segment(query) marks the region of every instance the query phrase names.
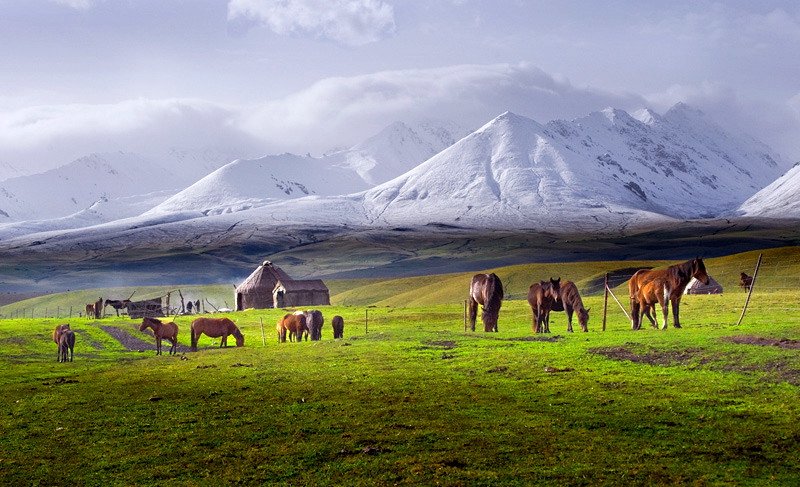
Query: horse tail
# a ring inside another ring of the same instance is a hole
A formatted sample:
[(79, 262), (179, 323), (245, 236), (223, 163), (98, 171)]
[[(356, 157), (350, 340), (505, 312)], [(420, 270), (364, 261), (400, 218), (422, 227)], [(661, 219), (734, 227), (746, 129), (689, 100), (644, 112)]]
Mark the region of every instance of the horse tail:
[(197, 337), (195, 327), (195, 323), (193, 322), (190, 327), (190, 331), (191, 349), (193, 351), (197, 351)]

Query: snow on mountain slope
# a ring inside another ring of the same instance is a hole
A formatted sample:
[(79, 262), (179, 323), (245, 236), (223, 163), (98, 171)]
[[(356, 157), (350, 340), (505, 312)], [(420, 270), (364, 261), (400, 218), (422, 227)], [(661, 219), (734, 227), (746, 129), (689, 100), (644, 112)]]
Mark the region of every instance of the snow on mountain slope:
[(453, 124), (438, 122), (420, 122), (413, 127), (397, 121), (369, 139), (347, 150), (331, 153), (319, 158), (289, 154), (264, 157), (252, 160), (237, 160), (221, 168), (149, 211), (148, 215), (193, 210), (209, 214), (240, 211), (261, 206), (281, 199), (294, 199), (308, 195), (331, 196), (359, 192), (404, 173), (450, 145), (466, 131)]
[[(148, 155), (121, 152), (115, 153), (92, 154), (55, 169), (43, 173), (9, 179), (0, 183), (0, 224), (36, 220), (60, 219), (88, 209), (99, 202), (101, 206), (114, 207), (106, 216), (110, 219), (141, 214), (142, 205), (134, 203), (145, 201), (154, 205), (168, 197), (169, 193), (163, 193), (160, 200), (154, 195), (166, 191), (173, 193), (197, 180), (209, 171), (229, 161), (225, 155), (210, 151), (183, 151), (173, 150), (166, 154)], [(109, 205), (104, 204), (121, 198), (128, 198)], [(105, 213), (95, 211), (96, 216), (101, 217)]]
[(749, 198), (740, 206), (735, 214), (745, 216), (775, 218), (800, 218), (800, 163), (798, 163), (785, 174)]
[(348, 150), (329, 155), (330, 160), (335, 164), (349, 167), (358, 173), (362, 179), (371, 185), (379, 184), (401, 175), (448, 147), (470, 132), (452, 123), (426, 121), (410, 126), (402, 122), (397, 122), (387, 127), (374, 136)]
[(207, 214), (215, 214), (241, 211), (261, 206), (275, 200), (292, 199), (310, 195), (332, 195), (357, 192), (367, 188), (368, 184), (350, 169), (334, 166), (325, 158), (286, 154), (279, 156), (269, 156), (252, 160), (236, 160), (224, 166), (148, 211), (146, 215), (195, 210)]

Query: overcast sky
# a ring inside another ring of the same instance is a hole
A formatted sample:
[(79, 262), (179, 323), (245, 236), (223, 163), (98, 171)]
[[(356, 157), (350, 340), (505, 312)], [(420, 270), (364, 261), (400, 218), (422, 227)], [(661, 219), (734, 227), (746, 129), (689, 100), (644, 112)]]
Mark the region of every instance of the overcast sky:
[(475, 129), (507, 109), (543, 123), (556, 118), (572, 119), (609, 106), (631, 111), (647, 106), (661, 113), (680, 100), (701, 109), (719, 123), (744, 130), (772, 146), (789, 162), (800, 161), (800, 3), (795, 0), (627, 0), (93, 0), (0, 0), (0, 163), (20, 168), (58, 166), (88, 153), (115, 150), (160, 150), (165, 147), (238, 147), (244, 157), (287, 152), (318, 155), (331, 148), (354, 145), (396, 120), (446, 119)]

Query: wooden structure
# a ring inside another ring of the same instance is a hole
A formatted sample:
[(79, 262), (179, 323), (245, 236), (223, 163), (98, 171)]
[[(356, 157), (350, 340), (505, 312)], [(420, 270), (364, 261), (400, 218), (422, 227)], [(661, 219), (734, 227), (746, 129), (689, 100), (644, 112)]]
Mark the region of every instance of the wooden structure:
[(299, 307), (325, 305), (330, 305), (329, 290), (322, 280), (279, 280), (273, 290), (273, 307), (277, 308), (288, 307)]
[(162, 298), (157, 298), (138, 301), (132, 301), (127, 304), (128, 316), (132, 319), (139, 319), (147, 317), (151, 318), (156, 317), (165, 317), (164, 308), (162, 304)]

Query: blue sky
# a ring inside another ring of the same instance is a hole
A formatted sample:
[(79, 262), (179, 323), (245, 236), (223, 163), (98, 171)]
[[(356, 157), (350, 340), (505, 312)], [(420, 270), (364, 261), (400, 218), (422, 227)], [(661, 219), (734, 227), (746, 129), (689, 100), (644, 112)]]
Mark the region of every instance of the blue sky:
[(543, 123), (555, 118), (575, 118), (609, 106), (630, 110), (646, 107), (662, 112), (680, 100), (699, 108), (724, 125), (746, 131), (771, 145), (790, 162), (800, 161), (800, 3), (793, 0), (729, 1), (447, 0), (0, 0), (0, 163), (22, 168), (49, 168), (93, 152), (207, 146), (236, 147), (249, 156), (287, 152), (320, 154), (332, 148), (355, 144), (396, 120), (448, 119), (474, 129), (507, 109)]

